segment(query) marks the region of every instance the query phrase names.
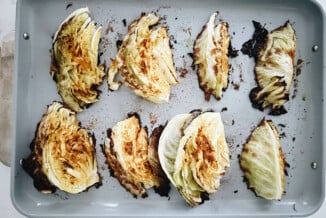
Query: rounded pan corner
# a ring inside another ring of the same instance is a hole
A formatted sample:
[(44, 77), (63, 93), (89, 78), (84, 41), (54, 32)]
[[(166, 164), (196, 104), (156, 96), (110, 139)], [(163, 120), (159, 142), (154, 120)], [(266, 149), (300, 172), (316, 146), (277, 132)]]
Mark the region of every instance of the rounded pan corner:
[[(17, 168), (16, 159), (17, 159), (15, 155), (12, 156), (11, 175), (10, 196), (10, 199), (13, 206), (16, 210), (18, 212), (22, 215), (28, 217), (35, 217), (35, 214), (30, 213), (27, 208), (26, 206), (25, 208), (23, 201), (24, 203), (24, 197), (20, 191), (18, 191), (15, 180), (15, 177)], [(15, 145), (14, 148), (13, 150), (15, 150)]]
[(318, 10), (319, 10), (319, 11), (323, 18), (325, 18), (325, 11), (323, 7), (320, 2), (320, 0), (319, 1), (317, 0), (310, 0), (309, 3), (311, 4), (316, 8), (315, 11)]
[(17, 200), (17, 199), (14, 192), (15, 191), (13, 186), (12, 188), (11, 186), (11, 191), (10, 196), (12, 204), (16, 210), (18, 212), (22, 215), (28, 217), (32, 217), (32, 214), (30, 214), (26, 211), (25, 211)]
[[(311, 202), (311, 206), (305, 211), (301, 213), (303, 214), (299, 214), (297, 215), (302, 216), (306, 217), (310, 216), (314, 214), (321, 209), (322, 205), (324, 204), (325, 198), (325, 179), (324, 181), (325, 175), (323, 175), (322, 189), (320, 191), (320, 195), (318, 195), (316, 200), (314, 201), (309, 201)], [(307, 202), (303, 203), (306, 204)]]
[(310, 216), (314, 214), (318, 211), (319, 211), (322, 206), (324, 202), (325, 196), (324, 192), (323, 191), (321, 198), (320, 197), (319, 201), (311, 210), (307, 211), (304, 215), (306, 217)]
[[(28, 205), (24, 204), (24, 200), (25, 200), (27, 196), (24, 196), (22, 192), (17, 189), (16, 189), (14, 181), (15, 180), (11, 180), (14, 182), (11, 185), (11, 201), (17, 211), (23, 215), (29, 217), (40, 217), (44, 217), (45, 213), (43, 213), (43, 216), (41, 212), (39, 212), (35, 211), (28, 207)], [(312, 205), (300, 214), (301, 213), (294, 214), (295, 217), (297, 215), (302, 216), (309, 216), (317, 212), (321, 207), (324, 201), (325, 195), (325, 189), (324, 184), (325, 180), (322, 184), (323, 184), (322, 189), (319, 194), (315, 196), (314, 200), (315, 204)], [(309, 6), (307, 10), (309, 11), (313, 11), (317, 14), (313, 17), (321, 17), (325, 18), (325, 12), (323, 8), (320, 3), (316, 0), (311, 0), (309, 1), (305, 4)], [(18, 165), (14, 166), (13, 165), (12, 174), (12, 178), (14, 179), (14, 176), (16, 172)], [(21, 36), (17, 30), (16, 34), (16, 36), (20, 36)], [(19, 3), (23, 1), (24, 0), (18, 0)], [(17, 37), (15, 38), (17, 38), (17, 43), (19, 38)], [(14, 103), (14, 105), (16, 101), (15, 99)], [(324, 180), (324, 175), (323, 174), (323, 178)], [(14, 154), (17, 152), (13, 152)], [(261, 215), (265, 215), (267, 214), (263, 214)]]

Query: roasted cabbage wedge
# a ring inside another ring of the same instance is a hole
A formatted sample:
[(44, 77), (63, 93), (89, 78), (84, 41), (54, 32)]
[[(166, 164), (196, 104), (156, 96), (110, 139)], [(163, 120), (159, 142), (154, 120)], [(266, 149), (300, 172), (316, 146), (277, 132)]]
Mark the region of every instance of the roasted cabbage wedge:
[(171, 48), (170, 47), (170, 39), (167, 32), (167, 27), (159, 27), (153, 30), (153, 26), (158, 24), (160, 18), (152, 12), (148, 14), (144, 14), (139, 18), (131, 23), (128, 29), (128, 32), (124, 39), (115, 59), (113, 59), (110, 65), (108, 73), (108, 84), (110, 90), (117, 90), (122, 83), (114, 81), (119, 71), (126, 85), (127, 85), (133, 90), (135, 94), (155, 103), (166, 103), (169, 101), (170, 91), (170, 84), (177, 84), (178, 82), (174, 65)]
[(159, 141), (159, 145), (158, 152), (161, 165), (168, 178), (185, 200), (191, 206), (195, 206), (202, 203), (208, 196), (208, 194), (214, 193), (220, 185), (220, 181), (230, 163), (229, 156), (229, 149), (225, 139), (224, 127), (219, 113), (209, 112), (200, 113), (200, 112), (186, 114), (181, 114), (174, 117), (168, 122), (161, 135)]
[(74, 111), (79, 112), (83, 110), (83, 108), (98, 101), (99, 92), (97, 88), (103, 81), (105, 74), (103, 65), (98, 66), (98, 46), (102, 30), (102, 26), (96, 29), (95, 22), (91, 20), (88, 8), (82, 8), (75, 11), (66, 18), (66, 19), (59, 27), (53, 38), (52, 60), (51, 69), (51, 75), (55, 82), (59, 93), (63, 100), (64, 104)]
[(293, 27), (288, 20), (284, 25), (268, 33), (267, 30), (261, 31), (262, 27), (259, 23), (255, 23), (256, 31), (254, 35), (255, 46), (251, 49), (257, 50), (253, 52), (256, 62), (254, 70), (256, 79), (258, 86), (251, 91), (250, 98), (254, 107), (263, 110), (268, 107), (272, 107), (270, 114), (275, 115), (283, 114), (287, 112), (283, 105), (289, 100), (290, 89), (294, 76), (294, 62), (296, 51), (296, 36)]
[(198, 66), (197, 71), (198, 76), (199, 80), (199, 84), (201, 88), (205, 93), (205, 99), (209, 100), (211, 95), (215, 96), (215, 98), (219, 100), (222, 96), (222, 92), (227, 88), (228, 84), (228, 74), (229, 70), (228, 55), (228, 51), (230, 44), (230, 37), (228, 31), (228, 22), (222, 22), (215, 26), (215, 20), (218, 13), (216, 12), (211, 15), (211, 16), (207, 24), (203, 26), (202, 30), (197, 37), (194, 44), (194, 64)]
[(44, 193), (51, 193), (55, 192), (57, 188), (66, 192), (74, 194), (79, 193), (86, 190), (90, 187), (95, 185), (97, 186), (101, 184), (101, 178), (98, 172), (95, 148), (95, 139), (84, 129), (80, 127), (76, 118), (76, 113), (66, 108), (60, 102), (55, 102), (49, 106), (47, 111), (43, 116), (39, 124), (35, 133), (35, 137), (31, 144), (31, 153), (28, 158), (22, 160), (22, 167), (34, 178), (34, 186), (40, 191)]
[(147, 129), (142, 127), (140, 121), (138, 114), (131, 114), (129, 118), (119, 122), (111, 129), (108, 130), (108, 136), (105, 141), (103, 149), (108, 164), (113, 174), (113, 176), (117, 178), (121, 185), (135, 197), (147, 197), (146, 189), (154, 187), (158, 189), (162, 186), (166, 187), (166, 180), (164, 180), (164, 174), (156, 164), (159, 162), (157, 158), (158, 157), (154, 142), (154, 140), (150, 147), (148, 140)]
[(272, 122), (264, 119), (254, 130), (246, 143), (240, 156), (240, 166), (243, 171), (248, 184), (248, 187), (253, 190), (257, 195), (269, 200), (275, 199), (277, 200), (281, 200), (282, 196), (285, 192), (285, 157), (281, 148), (279, 136), (277, 130)]

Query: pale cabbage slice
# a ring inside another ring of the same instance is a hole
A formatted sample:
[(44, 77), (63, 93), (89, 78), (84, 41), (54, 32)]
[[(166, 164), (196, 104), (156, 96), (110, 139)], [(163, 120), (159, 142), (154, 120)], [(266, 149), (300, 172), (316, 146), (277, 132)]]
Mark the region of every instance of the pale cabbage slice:
[(160, 18), (152, 12), (148, 14), (144, 14), (138, 19), (131, 23), (128, 29), (128, 33), (125, 37), (115, 59), (113, 59), (110, 65), (108, 73), (108, 85), (111, 90), (117, 90), (122, 83), (114, 81), (119, 71), (125, 83), (134, 91), (135, 94), (155, 103), (166, 103), (169, 101), (170, 93), (170, 84), (177, 84), (176, 74), (174, 65), (166, 27), (160, 27), (156, 30), (152, 30), (151, 27), (158, 24)]
[(86, 7), (77, 10), (70, 14), (59, 27), (53, 38), (52, 60), (51, 69), (51, 75), (56, 83), (58, 91), (64, 102), (69, 108), (77, 112), (81, 111), (87, 106), (98, 101), (99, 91), (95, 88), (102, 83), (105, 75), (103, 65), (98, 66), (98, 46), (102, 30), (102, 27), (96, 28), (95, 23), (91, 18), (88, 8)]
[(172, 118), (167, 124), (162, 133), (160, 137), (158, 151), (160, 161), (161, 165), (167, 176), (173, 185), (176, 186), (173, 176), (177, 154), (178, 149), (180, 140), (182, 136), (182, 129), (186, 122), (191, 116), (191, 114), (179, 114)]
[(230, 37), (228, 31), (228, 22), (222, 22), (215, 26), (215, 20), (218, 13), (216, 12), (211, 15), (211, 16), (207, 24), (203, 28), (199, 34), (194, 44), (194, 64), (198, 65), (198, 69), (197, 71), (199, 80), (199, 84), (205, 93), (205, 99), (209, 100), (210, 96), (213, 95), (219, 100), (222, 96), (222, 92), (227, 88), (228, 82), (229, 63), (228, 62), (228, 50), (230, 43)]
[(281, 148), (279, 137), (278, 133), (273, 123), (264, 119), (259, 126), (255, 128), (244, 147), (240, 157), (240, 165), (244, 173), (248, 183), (248, 187), (254, 190), (257, 195), (270, 200), (275, 199), (280, 200), (285, 192), (285, 158)]
[(159, 156), (162, 168), (171, 182), (178, 190), (183, 197), (190, 206), (194, 206), (203, 202), (202, 197), (208, 194), (216, 192), (220, 184), (220, 178), (224, 175), (229, 164), (229, 150), (225, 140), (224, 127), (219, 113), (209, 112), (205, 112), (194, 117), (190, 114), (185, 114), (177, 115), (169, 121), (162, 133), (159, 144)]

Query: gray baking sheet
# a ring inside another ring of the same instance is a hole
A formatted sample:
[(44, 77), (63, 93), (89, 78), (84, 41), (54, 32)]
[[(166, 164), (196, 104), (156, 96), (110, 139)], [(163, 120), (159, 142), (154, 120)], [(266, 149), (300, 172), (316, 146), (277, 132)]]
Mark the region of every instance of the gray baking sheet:
[[(163, 1), (143, 0), (86, 0), (82, 1), (46, 0), (18, 0), (17, 9), (14, 95), (13, 140), (14, 144), (11, 193), (13, 203), (20, 212), (28, 216), (38, 217), (57, 216), (179, 216), (261, 216), (286, 215), (301, 216), (310, 214), (318, 209), (324, 198), (324, 128), (325, 64), (324, 60), (325, 16), (319, 5), (313, 1), (275, 0), (268, 1), (250, 0), (188, 0), (167, 0)], [(99, 189), (93, 188), (84, 193), (73, 195), (59, 191), (49, 195), (41, 194), (34, 188), (32, 178), (25, 173), (20, 165), (20, 160), (27, 157), (30, 151), (29, 144), (33, 138), (36, 126), (47, 107), (54, 100), (61, 100), (54, 83), (49, 74), (51, 38), (60, 23), (74, 10), (85, 6), (89, 7), (92, 16), (98, 25), (103, 25), (103, 34), (100, 46), (101, 62), (107, 65), (116, 54), (116, 41), (122, 39), (128, 29), (123, 23), (124, 18), (128, 24), (143, 12), (155, 12), (165, 19), (161, 22), (169, 26), (169, 32), (172, 37), (173, 53), (180, 84), (171, 88), (171, 98), (169, 104), (157, 105), (137, 97), (128, 87), (122, 86), (117, 92), (109, 92), (106, 82), (101, 86), (100, 101), (77, 115), (82, 125), (95, 134), (99, 171), (103, 177), (103, 185)], [(231, 152), (231, 165), (222, 180), (222, 184), (216, 193), (210, 196), (210, 200), (195, 208), (189, 208), (173, 187), (168, 198), (161, 197), (149, 189), (147, 198), (135, 199), (121, 187), (115, 178), (111, 177), (100, 147), (104, 142), (107, 129), (126, 117), (128, 112), (138, 112), (144, 125), (148, 127), (150, 133), (158, 124), (163, 124), (176, 114), (185, 113), (198, 108), (211, 109), (222, 113), (226, 136)], [(260, 22), (269, 30), (282, 26), (288, 19), (292, 23), (297, 35), (297, 47), (296, 64), (299, 59), (304, 60), (297, 68), (298, 74), (291, 89), (290, 100), (285, 106), (289, 113), (281, 116), (270, 116), (267, 111), (263, 112), (252, 108), (248, 95), (251, 89), (256, 86), (253, 71), (254, 61), (240, 52), (239, 56), (230, 60), (231, 68), (228, 88), (219, 102), (212, 97), (209, 102), (205, 101), (203, 92), (199, 87), (195, 71), (191, 68), (192, 60), (187, 54), (192, 52), (193, 41), (214, 10), (219, 12), (218, 18), (229, 23), (233, 47), (240, 49), (242, 44), (252, 37), (253, 30), (252, 19)], [(281, 201), (268, 201), (255, 196), (243, 180), (243, 174), (239, 168), (238, 156), (251, 131), (264, 118), (273, 120), (281, 136), (281, 144), (288, 164), (286, 182), (286, 193)], [(28, 41), (23, 38), (23, 33), (29, 33)], [(315, 53), (311, 50), (315, 44), (319, 48)], [(311, 168), (312, 161), (318, 165), (316, 169)]]

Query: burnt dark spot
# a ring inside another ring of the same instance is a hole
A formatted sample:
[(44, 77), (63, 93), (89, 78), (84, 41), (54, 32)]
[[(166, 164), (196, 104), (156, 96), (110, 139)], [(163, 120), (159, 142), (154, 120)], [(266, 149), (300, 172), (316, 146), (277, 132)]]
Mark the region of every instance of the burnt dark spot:
[(234, 190), (233, 193), (236, 193), (234, 194), (238, 193), (238, 190)]
[(110, 138), (111, 138), (112, 133), (112, 129), (110, 128), (108, 128), (107, 131), (107, 137)]
[(252, 20), (255, 30), (252, 39), (251, 39), (247, 41), (242, 45), (241, 52), (244, 54), (249, 56), (250, 57), (254, 57), (256, 61), (257, 60), (259, 52), (262, 48), (264, 48), (267, 38), (266, 37), (268, 33), (268, 32), (259, 22), (253, 21)]
[(67, 3), (66, 10), (74, 5), (73, 4), (72, 2), (68, 4)]
[[(100, 181), (94, 184), (94, 185), (96, 189), (100, 188), (103, 184), (102, 182), (103, 178), (100, 174), (98, 174), (100, 178)], [(89, 186), (89, 188), (90, 188), (90, 187)], [(87, 190), (88, 190), (88, 189), (87, 188)]]
[[(148, 196), (148, 195), (145, 191), (144, 195), (143, 193), (141, 197), (143, 198), (147, 198)], [(136, 198), (137, 198), (137, 196), (133, 196)]]
[(301, 67), (298, 67), (297, 65), (296, 72), (296, 76), (299, 76), (301, 73), (302, 72)]
[(99, 65), (101, 60), (100, 55), (101, 54), (98, 54), (97, 59), (97, 65)]
[[(295, 72), (296, 74), (295, 75), (296, 77), (300, 75), (302, 72), (302, 65), (304, 61), (302, 59), (298, 59), (295, 67)], [(299, 82), (295, 79), (295, 81), (293, 82), (297, 83)]]
[(277, 108), (276, 108), (270, 111), (269, 114), (270, 115), (278, 116), (279, 115), (286, 114), (287, 112), (287, 110), (282, 106)]
[(187, 53), (187, 54), (190, 58), (194, 59), (194, 54), (192, 53)]
[(278, 126), (285, 128), (287, 126), (284, 124), (278, 124)]
[(154, 189), (155, 193), (156, 193), (163, 197), (167, 197), (170, 198), (169, 193), (171, 188), (169, 183), (168, 180), (162, 184), (158, 187), (154, 187)]
[(214, 112), (214, 110), (212, 109), (208, 109), (204, 111), (204, 113), (209, 112)]
[(229, 109), (227, 107), (223, 107), (221, 110), (221, 112), (227, 111)]
[(289, 176), (288, 171), (286, 170), (284, 170), (285, 176)]
[(285, 138), (286, 137), (286, 133), (284, 132), (283, 131), (280, 135), (280, 138)]
[(238, 54), (239, 50), (237, 50), (234, 48), (233, 47), (231, 43), (231, 41), (228, 48), (228, 56), (232, 58), (234, 58), (238, 56)]
[(110, 176), (116, 178), (114, 172), (114, 170), (110, 167), (108, 167)]
[[(56, 192), (57, 188), (48, 180), (47, 176), (43, 173), (42, 168), (41, 162), (39, 158), (41, 155), (42, 157), (42, 151), (41, 147), (36, 144), (35, 140), (33, 140), (30, 145), (30, 148), (32, 152), (26, 159), (22, 159), (21, 163), (22, 167), (33, 179), (33, 183), (35, 188), (40, 191), (45, 191), (53, 193)], [(35, 132), (35, 138), (37, 133), (38, 132)]]
[[(142, 126), (141, 119), (140, 120), (140, 115), (136, 112), (130, 112), (127, 114), (127, 118), (136, 117), (136, 118), (138, 121), (140, 126)], [(146, 128), (147, 131), (147, 127), (143, 127)]]
[(202, 202), (199, 204), (203, 204), (205, 200), (206, 201), (209, 200), (209, 194), (206, 192), (202, 192), (201, 194)]
[(123, 42), (122, 40), (118, 40), (117, 39), (116, 44), (117, 49), (119, 49)]
[(249, 97), (252, 103), (252, 105), (253, 107), (262, 111), (263, 110), (262, 106), (264, 102), (265, 101), (261, 98), (259, 98), (257, 97), (259, 92), (261, 91), (261, 88), (257, 87), (256, 87), (250, 91)]
[(301, 65), (304, 61), (302, 59), (298, 59), (297, 61), (297, 65)]
[(127, 23), (126, 19), (123, 19), (122, 22), (124, 27), (128, 26), (127, 25)]

